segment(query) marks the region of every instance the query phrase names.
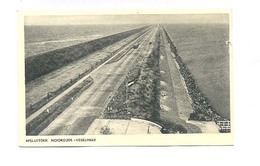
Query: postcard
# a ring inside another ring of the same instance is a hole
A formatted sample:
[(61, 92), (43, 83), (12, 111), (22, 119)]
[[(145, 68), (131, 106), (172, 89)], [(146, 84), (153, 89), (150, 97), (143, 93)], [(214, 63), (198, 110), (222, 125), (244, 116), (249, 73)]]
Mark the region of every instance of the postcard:
[(233, 145), (233, 125), (232, 32), (232, 15), (231, 10), (124, 10), (34, 11), (18, 11), (18, 41), (19, 51), (18, 55), (19, 123), (19, 146), (160, 146), (183, 145)]

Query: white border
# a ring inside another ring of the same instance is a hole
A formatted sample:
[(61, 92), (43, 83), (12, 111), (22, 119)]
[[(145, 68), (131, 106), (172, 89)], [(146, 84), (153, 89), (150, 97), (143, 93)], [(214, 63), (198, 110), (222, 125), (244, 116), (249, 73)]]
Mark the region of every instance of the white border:
[[(181, 9), (177, 10), (171, 9), (165, 10), (84, 10), (86, 11), (81, 10), (77, 11), (71, 10), (62, 10), (56, 11), (52, 10), (44, 11), (35, 10), (25, 11), (18, 11), (18, 20), (19, 50), (18, 61), (19, 89), (19, 137), (18, 141), (20, 146), (121, 146), (158, 146), (181, 145), (233, 145), (233, 108), (231, 105), (231, 124), (232, 128), (231, 133), (207, 134), (204, 133), (200, 134), (182, 134), (140, 135), (112, 135), (106, 136), (102, 135), (88, 136), (90, 135), (78, 136), (25, 136), (25, 115), (24, 113), (25, 103), (24, 66), (24, 43), (23, 39), (24, 23), (24, 16), (29, 16), (60, 15), (86, 15), (127, 14), (136, 14), (137, 11), (140, 14), (195, 14), (224, 13), (230, 15), (230, 20), (232, 20), (231, 11), (222, 9), (212, 10), (214, 9), (206, 10), (198, 9), (194, 10), (188, 9)], [(75, 139), (80, 138), (91, 139), (93, 138), (97, 141), (91, 142), (61, 142), (57, 143), (55, 142), (51, 142), (51, 140), (57, 138), (68, 138)], [(49, 142), (26, 142), (26, 140), (32, 139), (45, 139), (47, 138)], [(233, 96), (231, 93), (230, 100), (232, 101)], [(230, 29), (230, 34), (232, 33), (232, 29)], [(232, 58), (230, 58), (231, 63), (232, 65)], [(232, 86), (232, 79), (231, 81), (231, 88)]]
[[(140, 148), (136, 147), (126, 148), (122, 147), (112, 148), (101, 147), (95, 148), (34, 148), (30, 149), (24, 148), (19, 148), (17, 144), (17, 111), (18, 107), (17, 86), (17, 69), (16, 28), (16, 10), (23, 8), (51, 8), (62, 9), (67, 7), (61, 3), (54, 5), (51, 1), (37, 0), (28, 0), (22, 4), (25, 0), (21, 1), (1, 1), (0, 9), (0, 17), (7, 26), (1, 26), (1, 38), (0, 42), (1, 46), (6, 46), (1, 48), (1, 53), (7, 55), (1, 62), (0, 69), (0, 73), (7, 81), (0, 81), (1, 93), (1, 107), (4, 111), (3, 115), (7, 118), (1, 118), (0, 124), (2, 128), (1, 132), (0, 151), (3, 157), (0, 163), (12, 165), (21, 165), (34, 166), (36, 163), (41, 166), (52, 165), (76, 165), (95, 164), (105, 165), (110, 164), (117, 165), (122, 165), (122, 163), (143, 165), (159, 165), (164, 164), (187, 165), (208, 165), (208, 162), (211, 166), (224, 165), (238, 165), (242, 164), (251, 165), (255, 165), (259, 164), (259, 135), (258, 130), (260, 113), (258, 104), (259, 102), (259, 87), (260, 81), (259, 77), (250, 77), (258, 74), (260, 70), (260, 57), (257, 49), (259, 46), (259, 33), (260, 25), (258, 22), (260, 13), (258, 1), (214, 0), (208, 1), (195, 0), (197, 7), (207, 7), (233, 8), (234, 60), (234, 107), (235, 111), (234, 115), (235, 121), (235, 146), (228, 146), (192, 147), (188, 146), (176, 147), (151, 147)], [(165, 3), (161, 0), (154, 5), (154, 0), (150, 0), (150, 8), (163, 8), (172, 7), (176, 8), (187, 7), (191, 8), (196, 7), (184, 0), (173, 0)], [(70, 8), (87, 7), (75, 0), (70, 3)], [(127, 0), (121, 7), (127, 7), (131, 0)], [(90, 6), (96, 8), (100, 5), (99, 4)], [(134, 4), (136, 8), (141, 8), (138, 4)], [(118, 6), (115, 2), (110, 6)], [(248, 75), (248, 70), (253, 73)], [(8, 124), (7, 128), (3, 127)], [(251, 78), (249, 82), (247, 78)], [(246, 56), (248, 60), (244, 58)]]

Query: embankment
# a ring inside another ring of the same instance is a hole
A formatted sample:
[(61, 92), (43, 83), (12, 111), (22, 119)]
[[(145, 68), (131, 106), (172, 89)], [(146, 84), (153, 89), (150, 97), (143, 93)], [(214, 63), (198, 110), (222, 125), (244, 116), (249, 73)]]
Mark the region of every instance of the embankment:
[(187, 89), (189, 95), (192, 101), (192, 107), (194, 111), (194, 112), (190, 114), (190, 116), (189, 120), (209, 121), (213, 120), (214, 121), (224, 121), (229, 119), (224, 118), (217, 114), (207, 97), (200, 91), (199, 87), (196, 82), (191, 73), (186, 65), (182, 60), (182, 59), (178, 54), (177, 50), (175, 46), (171, 40), (166, 30), (164, 29), (163, 29), (166, 35), (167, 40), (170, 45), (171, 51), (174, 53), (176, 61), (177, 62), (179, 66), (179, 70), (181, 74), (184, 79)]
[(25, 81), (26, 83), (31, 81), (41, 76), (51, 72), (82, 57), (86, 56), (92, 53), (105, 47), (121, 40), (127, 37), (146, 29), (148, 27), (143, 27), (141, 28), (135, 29), (128, 31), (108, 36), (94, 40), (79, 44), (74, 45), (67, 47), (51, 51), (33, 56), (29, 57), (25, 59)]
[(189, 116), (193, 111), (188, 94), (185, 88), (186, 87), (182, 79), (172, 52), (164, 34), (162, 30), (161, 32), (160, 63), (160, 82), (161, 82), (160, 86), (161, 91), (160, 102), (161, 108), (160, 117), (163, 123), (164, 121), (162, 133), (201, 133), (201, 130), (196, 126), (190, 124), (186, 122), (188, 120)]

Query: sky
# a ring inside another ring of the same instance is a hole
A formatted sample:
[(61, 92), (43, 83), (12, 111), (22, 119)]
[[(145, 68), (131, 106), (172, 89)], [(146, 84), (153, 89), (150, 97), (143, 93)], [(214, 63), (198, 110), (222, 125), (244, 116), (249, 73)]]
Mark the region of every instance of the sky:
[(132, 14), (130, 15), (86, 15), (76, 16), (78, 15), (70, 16), (25, 16), (24, 21), (25, 25), (66, 25), (68, 24), (73, 25), (96, 24), (163, 24), (186, 23), (228, 23), (229, 19), (228, 14), (173, 14), (168, 15), (166, 14), (156, 14), (158, 15), (150, 14)]

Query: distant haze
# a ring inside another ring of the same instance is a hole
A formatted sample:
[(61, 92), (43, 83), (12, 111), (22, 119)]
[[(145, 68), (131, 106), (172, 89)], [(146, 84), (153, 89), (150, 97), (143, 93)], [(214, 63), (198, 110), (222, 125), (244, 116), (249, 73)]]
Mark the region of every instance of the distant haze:
[(172, 14), (168, 15), (164, 14), (156, 15), (148, 14), (150, 15), (138, 14), (133, 14), (131, 15), (95, 15), (73, 16), (25, 16), (25, 25), (64, 25), (68, 24), (73, 25), (99, 24), (164, 24), (187, 23), (223, 23), (227, 24), (229, 21), (229, 14)]

